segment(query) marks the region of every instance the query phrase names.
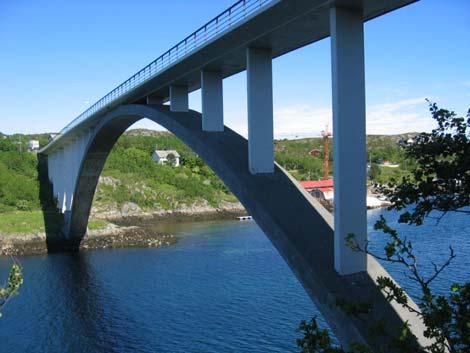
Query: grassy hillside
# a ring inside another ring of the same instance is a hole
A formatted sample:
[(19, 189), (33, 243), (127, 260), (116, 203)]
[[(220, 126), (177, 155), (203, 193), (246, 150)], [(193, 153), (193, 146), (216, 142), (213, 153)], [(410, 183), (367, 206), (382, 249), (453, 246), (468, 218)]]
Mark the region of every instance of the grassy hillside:
[[(295, 140), (279, 140), (275, 141), (275, 158), (278, 163), (290, 172), (293, 176), (299, 180), (313, 180), (320, 179), (323, 175), (322, 171), (323, 155), (316, 157), (309, 155), (309, 152), (315, 149), (323, 152), (323, 140), (320, 138), (307, 138)], [(393, 164), (400, 164), (400, 168), (380, 168), (380, 174), (375, 178), (374, 182), (385, 183), (393, 179), (401, 178), (412, 165), (410, 161), (405, 160), (405, 156), (402, 149), (397, 145), (400, 140), (405, 140), (417, 134), (413, 133), (408, 134), (394, 135), (371, 135), (367, 136), (367, 141), (368, 161), (372, 164), (380, 164), (385, 161), (389, 161)], [(330, 167), (330, 176), (333, 172), (333, 140), (330, 140), (330, 151), (329, 155)]]
[[(223, 201), (236, 202), (235, 198), (209, 167), (185, 145), (170, 133), (160, 133), (144, 136), (132, 132), (122, 136), (113, 149), (105, 165), (103, 176), (110, 177), (111, 183), (101, 183), (95, 198), (96, 204), (113, 203), (120, 205), (128, 201), (134, 202), (143, 209), (159, 208), (164, 209), (173, 209), (184, 204), (189, 206), (196, 203), (207, 201), (211, 206), (216, 207)], [(159, 149), (175, 149), (180, 155), (180, 167), (156, 164), (150, 157), (156, 146)]]
[[(204, 203), (216, 207), (222, 202), (235, 202), (235, 198), (221, 181), (207, 165), (185, 145), (171, 133), (146, 130), (132, 130), (123, 135), (119, 140), (107, 160), (95, 198), (94, 204), (98, 209), (119, 208), (126, 202), (132, 202), (145, 210), (160, 209), (167, 210)], [(26, 152), (28, 139), (38, 139), (43, 146), (47, 141), (47, 133), (39, 135), (0, 135), (0, 232), (5, 231), (12, 232), (15, 228), (15, 222), (24, 223), (31, 211), (31, 219), (37, 224), (41, 223), (37, 212), (41, 210), (41, 204), (39, 198), (38, 165), (36, 154)], [(300, 180), (321, 178), (323, 156), (315, 157), (308, 154), (313, 148), (322, 151), (322, 140), (318, 138), (308, 138), (297, 140), (275, 140), (275, 160)], [(406, 135), (398, 136), (368, 136), (369, 159), (374, 163), (379, 163), (384, 160), (401, 164), (404, 168), (380, 168), (379, 175), (375, 175), (375, 181), (385, 182), (393, 178), (399, 178), (411, 164), (405, 161), (403, 153), (396, 143)], [(181, 167), (159, 165), (150, 159), (155, 146), (159, 149), (176, 149), (181, 156)], [(27, 225), (19, 224), (17, 229), (24, 229)], [(9, 225), (2, 228), (2, 223)], [(332, 160), (332, 150), (329, 158)]]

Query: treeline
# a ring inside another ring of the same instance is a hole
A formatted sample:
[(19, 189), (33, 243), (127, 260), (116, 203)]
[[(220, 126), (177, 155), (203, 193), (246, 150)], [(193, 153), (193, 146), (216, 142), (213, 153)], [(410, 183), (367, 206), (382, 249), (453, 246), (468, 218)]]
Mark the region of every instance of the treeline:
[(0, 212), (5, 212), (17, 210), (31, 210), (40, 208), (39, 193), (37, 162), (37, 156), (27, 152), (27, 138), (20, 135), (7, 136), (3, 135), (0, 138)]
[[(386, 183), (393, 179), (399, 179), (409, 171), (414, 165), (412, 161), (406, 160), (403, 149), (399, 146), (399, 142), (411, 138), (417, 134), (411, 133), (410, 134), (394, 135), (371, 135), (367, 136), (367, 158), (373, 172), (369, 175), (374, 182), (382, 183)], [(275, 159), (282, 167), (286, 169), (298, 180), (316, 180), (322, 178), (323, 174), (323, 150), (324, 146), (323, 139), (319, 138), (307, 138), (295, 140), (279, 140), (275, 141)], [(333, 140), (329, 140), (329, 174), (333, 176)], [(382, 168), (378, 166), (386, 161), (395, 164), (399, 164), (400, 168)], [(316, 150), (317, 156), (309, 153)]]
[[(205, 199), (211, 206), (216, 206), (225, 200), (230, 202), (236, 200), (224, 184), (206, 164), (183, 143), (169, 132), (132, 131), (122, 135), (112, 150), (102, 174), (112, 182), (101, 183), (95, 196), (96, 205), (105, 206), (110, 204), (119, 205), (131, 201), (143, 208), (152, 208), (173, 209), (183, 205), (190, 206)], [(33, 135), (14, 135), (8, 136), (0, 134), (0, 212), (20, 210), (40, 210), (37, 155), (27, 151), (28, 139), (38, 139), (43, 147), (47, 142), (47, 134)], [(275, 140), (275, 160), (299, 180), (313, 180), (322, 178), (323, 152), (323, 143), (321, 137), (295, 140)], [(399, 179), (413, 164), (406, 160), (402, 150), (397, 144), (399, 140), (409, 138), (409, 134), (398, 136), (368, 136), (368, 157), (373, 166), (372, 179), (376, 182), (385, 183), (392, 178)], [(174, 149), (180, 154), (180, 168), (169, 165), (159, 165), (150, 158), (155, 148), (163, 150)], [(396, 164), (400, 164), (400, 168), (380, 168), (376, 166), (386, 160)], [(333, 146), (330, 140), (330, 175), (333, 171)], [(317, 157), (308, 153), (313, 150), (317, 150)]]

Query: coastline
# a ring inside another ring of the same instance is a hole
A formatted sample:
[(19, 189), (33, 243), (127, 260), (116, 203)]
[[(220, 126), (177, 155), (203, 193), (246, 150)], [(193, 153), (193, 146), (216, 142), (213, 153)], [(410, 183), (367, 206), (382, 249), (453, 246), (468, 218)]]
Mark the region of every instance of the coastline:
[[(240, 203), (222, 203), (217, 209), (206, 204), (202, 204), (190, 206), (183, 206), (173, 210), (143, 210), (133, 203), (127, 202), (119, 209), (115, 208), (104, 210), (93, 209), (89, 219), (93, 221), (104, 221), (108, 224), (102, 229), (89, 229), (79, 246), (81, 251), (100, 249), (133, 248), (160, 247), (169, 246), (177, 243), (178, 239), (175, 235), (153, 230), (151, 225), (160, 222), (174, 223), (219, 220), (232, 220), (237, 217), (247, 215), (246, 211)], [(23, 256), (48, 254), (48, 249), (46, 233), (44, 231), (34, 233), (0, 234), (0, 256)], [(333, 212), (333, 206), (330, 202), (323, 200), (318, 200), (329, 212)], [(368, 207), (368, 209), (387, 207), (383, 204), (377, 207)], [(58, 234), (49, 234), (51, 238), (58, 237)]]
[[(91, 216), (93, 220), (99, 220), (108, 222), (107, 226), (101, 229), (88, 230), (80, 245), (80, 250), (85, 251), (97, 249), (163, 247), (175, 244), (179, 240), (174, 235), (153, 231), (148, 225), (159, 221), (172, 222), (188, 222), (214, 220), (224, 220), (233, 219), (238, 216), (246, 215), (245, 209), (238, 203), (230, 203), (218, 208), (194, 206), (190, 207), (184, 207), (174, 210), (143, 211), (128, 204), (119, 211), (114, 211), (103, 213), (93, 212)], [(49, 253), (45, 231), (36, 233), (0, 234), (0, 256), (17, 256), (40, 255)], [(57, 236), (52, 233), (51, 237)]]

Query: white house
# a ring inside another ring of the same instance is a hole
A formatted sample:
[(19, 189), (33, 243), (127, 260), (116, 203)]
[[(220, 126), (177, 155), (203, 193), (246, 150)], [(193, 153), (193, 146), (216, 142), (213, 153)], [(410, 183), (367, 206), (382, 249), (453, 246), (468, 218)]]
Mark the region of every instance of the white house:
[(39, 142), (38, 140), (29, 140), (28, 145), (28, 149), (31, 153), (32, 152), (39, 150), (40, 147)]
[(180, 157), (179, 153), (175, 150), (155, 150), (152, 155), (152, 160), (153, 160), (159, 164), (163, 165), (165, 164), (170, 160), (174, 158), (174, 166), (177, 167), (180, 165)]

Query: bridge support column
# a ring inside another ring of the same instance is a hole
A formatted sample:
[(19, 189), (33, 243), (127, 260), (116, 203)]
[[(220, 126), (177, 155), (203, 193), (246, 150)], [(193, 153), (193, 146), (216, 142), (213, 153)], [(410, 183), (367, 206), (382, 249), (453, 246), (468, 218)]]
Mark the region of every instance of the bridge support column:
[(170, 110), (174, 112), (187, 112), (188, 110), (188, 87), (186, 86), (177, 86), (173, 85), (171, 86), (170, 87)]
[(252, 174), (263, 173), (272, 173), (274, 169), (273, 125), (273, 104), (272, 81), (272, 56), (270, 50), (253, 48), (247, 48), (247, 87), (248, 109), (248, 139), (249, 161), (249, 169)]
[(201, 73), (201, 88), (202, 110), (202, 131), (224, 131), (223, 110), (223, 79), (221, 73), (217, 72), (212, 72), (203, 70)]
[(75, 138), (64, 150), (64, 170), (67, 174), (66, 179), (64, 176), (64, 187), (66, 195), (65, 196), (65, 200), (64, 204), (63, 213), (66, 214), (70, 213), (72, 207), (73, 197), (73, 189), (75, 181), (75, 170), (74, 172), (75, 164), (75, 150), (77, 141)]
[(65, 208), (66, 194), (65, 188), (66, 184), (65, 179), (65, 153), (63, 148), (56, 152), (57, 154), (57, 163), (58, 167), (56, 171), (57, 173), (55, 182), (58, 184), (57, 191), (58, 189), (57, 196), (57, 206), (60, 212), (63, 213)]
[(367, 238), (366, 183), (366, 160), (365, 88), (364, 65), (364, 44), (362, 11), (342, 8), (331, 8), (330, 13), (330, 19), (332, 74), (334, 151), (334, 204), (335, 268), (338, 273), (344, 275), (367, 270), (367, 258), (364, 253), (352, 251), (347, 245), (345, 239), (350, 233), (355, 234), (358, 243), (363, 245)]

